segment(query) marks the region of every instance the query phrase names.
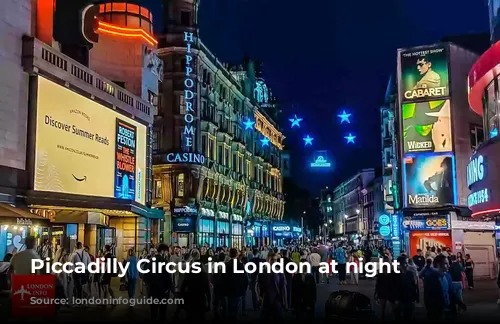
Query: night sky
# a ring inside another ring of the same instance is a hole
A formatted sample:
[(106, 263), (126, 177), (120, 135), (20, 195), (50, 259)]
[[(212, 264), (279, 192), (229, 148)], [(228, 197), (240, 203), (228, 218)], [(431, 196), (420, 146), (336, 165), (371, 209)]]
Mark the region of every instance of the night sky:
[[(222, 62), (238, 63), (246, 55), (264, 63), (264, 77), (281, 103), (282, 114), (281, 126), (286, 138), (286, 144), (292, 155), (292, 172), (297, 184), (307, 189), (314, 195), (319, 195), (320, 187), (336, 185), (361, 168), (376, 167), (381, 164), (380, 141), (380, 120), (379, 111), (390, 75), (396, 71), (396, 48), (437, 43), (443, 36), (488, 32), (488, 14), (486, 0), (343, 0), (322, 0), (310, 1), (288, 0), (201, 0), (199, 21), (201, 39)], [(330, 174), (303, 172), (314, 150), (328, 150), (335, 159), (336, 168)], [(153, 10), (155, 25), (161, 25), (161, 0), (142, 0), (143, 4)], [(345, 109), (355, 117), (349, 126), (339, 124), (337, 116), (341, 109)], [(291, 131), (288, 119), (295, 113), (304, 118), (301, 129)], [(343, 137), (350, 130), (358, 136), (356, 146), (347, 146)], [(315, 138), (313, 148), (304, 149), (302, 138), (308, 132)]]

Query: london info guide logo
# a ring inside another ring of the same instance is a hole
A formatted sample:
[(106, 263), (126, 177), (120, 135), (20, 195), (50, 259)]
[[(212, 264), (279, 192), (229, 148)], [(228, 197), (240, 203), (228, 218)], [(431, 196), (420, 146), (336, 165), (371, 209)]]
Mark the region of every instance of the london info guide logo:
[(448, 66), (447, 51), (445, 46), (441, 45), (435, 45), (436, 46), (414, 48), (400, 52), (400, 67), (401, 71), (400, 90), (402, 97), (402, 101), (414, 101), (422, 99), (427, 99), (447, 97), (449, 94)]
[(427, 152), (452, 152), (452, 138), (450, 108), (450, 100), (437, 100), (412, 103), (402, 103), (403, 134), (404, 153)]
[(421, 153), (419, 154), (405, 157), (403, 162), (405, 202), (405, 206), (436, 206), (448, 204), (454, 204), (455, 190), (454, 157), (452, 153), (435, 153), (427, 154)]
[(55, 316), (55, 303), (41, 303), (33, 302), (33, 300), (50, 300), (55, 298), (55, 284), (56, 280), (54, 275), (13, 275), (11, 288), (12, 294), (12, 317), (48, 317)]

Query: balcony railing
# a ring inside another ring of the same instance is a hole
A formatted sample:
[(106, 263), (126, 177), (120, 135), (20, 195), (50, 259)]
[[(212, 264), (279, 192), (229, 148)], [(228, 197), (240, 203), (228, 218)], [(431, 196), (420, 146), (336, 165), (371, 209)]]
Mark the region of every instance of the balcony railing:
[(31, 74), (46, 73), (54, 76), (92, 95), (112, 104), (121, 110), (131, 115), (135, 119), (142, 120), (152, 125), (154, 116), (157, 112), (155, 107), (149, 103), (124, 89), (85, 66), (47, 45), (35, 38), (26, 36), (23, 39), (23, 65), (25, 72)]

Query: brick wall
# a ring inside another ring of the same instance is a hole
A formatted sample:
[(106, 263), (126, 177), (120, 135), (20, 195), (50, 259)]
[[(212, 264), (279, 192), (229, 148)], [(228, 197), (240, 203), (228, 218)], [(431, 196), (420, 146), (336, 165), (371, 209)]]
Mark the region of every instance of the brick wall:
[(2, 0), (2, 9), (0, 13), (0, 132), (0, 165), (20, 169), (25, 169), (26, 161), (26, 150), (28, 99), (28, 75), (23, 72), (21, 64), (22, 44), (22, 35), (31, 35), (31, 17), (32, 13), (31, 0)]

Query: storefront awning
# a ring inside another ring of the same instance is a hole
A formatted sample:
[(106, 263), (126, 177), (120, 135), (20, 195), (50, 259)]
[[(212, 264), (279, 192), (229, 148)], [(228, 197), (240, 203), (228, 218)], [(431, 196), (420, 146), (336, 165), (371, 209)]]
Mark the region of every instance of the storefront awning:
[(37, 225), (41, 226), (48, 225), (49, 219), (36, 215), (25, 210), (5, 203), (0, 203), (0, 223), (13, 223), (21, 225)]

